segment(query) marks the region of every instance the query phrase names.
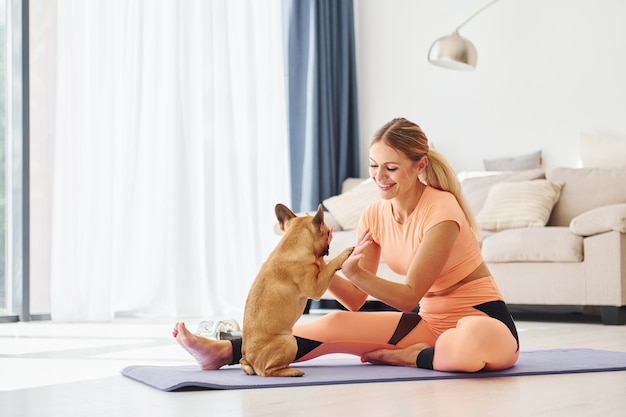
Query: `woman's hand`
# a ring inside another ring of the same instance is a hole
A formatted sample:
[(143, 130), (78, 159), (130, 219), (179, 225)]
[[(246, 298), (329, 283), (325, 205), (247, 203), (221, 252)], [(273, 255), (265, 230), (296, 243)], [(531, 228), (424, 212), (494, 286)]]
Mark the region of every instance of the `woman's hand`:
[(358, 238), (355, 247), (352, 253), (348, 259), (344, 262), (341, 269), (344, 274), (349, 280), (351, 275), (352, 276), (356, 275), (361, 269), (359, 265), (359, 261), (364, 255), (365, 250), (372, 242), (371, 234), (369, 229), (366, 229)]

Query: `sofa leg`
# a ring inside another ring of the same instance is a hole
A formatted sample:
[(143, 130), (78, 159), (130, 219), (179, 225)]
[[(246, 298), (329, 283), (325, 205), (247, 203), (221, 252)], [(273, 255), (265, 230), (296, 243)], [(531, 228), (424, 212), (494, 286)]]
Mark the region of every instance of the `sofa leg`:
[(616, 307), (618, 306), (600, 306), (601, 320), (603, 324), (608, 325), (622, 325), (626, 324), (626, 306)]

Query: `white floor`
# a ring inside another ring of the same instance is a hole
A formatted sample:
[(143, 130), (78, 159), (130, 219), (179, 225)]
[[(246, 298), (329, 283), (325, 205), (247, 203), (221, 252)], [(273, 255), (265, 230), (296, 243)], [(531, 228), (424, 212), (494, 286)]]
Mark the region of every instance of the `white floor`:
[[(59, 324), (48, 322), (13, 323), (0, 324), (0, 415), (4, 417), (143, 416), (323, 416), (385, 417), (394, 416), (568, 416), (626, 416), (626, 371), (621, 372), (406, 382), (224, 391), (162, 392), (121, 376), (120, 371), (124, 366), (138, 364), (177, 365), (195, 363), (169, 335), (174, 320), (149, 320), (125, 319), (106, 324)], [(522, 350), (570, 347), (585, 347), (626, 352), (626, 326), (605, 326), (598, 323), (573, 323), (518, 321)], [(199, 320), (186, 320), (192, 330), (200, 322)]]

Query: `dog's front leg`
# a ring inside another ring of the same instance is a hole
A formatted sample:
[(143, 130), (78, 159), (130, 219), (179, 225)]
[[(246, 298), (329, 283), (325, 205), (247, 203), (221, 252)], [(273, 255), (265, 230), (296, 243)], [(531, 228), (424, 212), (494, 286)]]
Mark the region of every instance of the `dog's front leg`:
[(336, 271), (340, 270), (343, 264), (348, 258), (354, 250), (354, 247), (349, 247), (332, 260), (325, 265), (318, 273), (313, 292), (310, 297), (318, 301), (328, 288), (333, 277)]

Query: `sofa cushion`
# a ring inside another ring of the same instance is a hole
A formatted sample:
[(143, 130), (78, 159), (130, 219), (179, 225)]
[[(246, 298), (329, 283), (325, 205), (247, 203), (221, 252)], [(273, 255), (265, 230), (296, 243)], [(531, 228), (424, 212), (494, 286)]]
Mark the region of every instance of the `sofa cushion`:
[(346, 231), (341, 230), (337, 231), (333, 231), (333, 235), (331, 243), (329, 249), (329, 253), (327, 259), (329, 261), (340, 254), (345, 248), (350, 247), (355, 245), (356, 241), (356, 230), (348, 230)]
[(581, 262), (583, 258), (583, 237), (574, 234), (566, 227), (540, 227), (536, 228), (530, 228), (506, 230), (486, 237), (482, 243), (482, 253), (485, 261), (495, 263), (520, 262)]
[(527, 170), (541, 168), (542, 164), (542, 154), (541, 149), (530, 153), (511, 157), (506, 157), (490, 159), (483, 159), (483, 163), (486, 171), (510, 171)]
[(626, 203), (626, 168), (603, 169), (599, 168), (567, 168), (563, 167), (550, 170), (545, 177), (552, 181), (562, 181), (566, 183), (561, 193), (561, 197), (553, 209), (548, 225), (568, 227), (573, 218), (589, 210), (606, 205)]
[[(334, 230), (342, 230), (341, 226), (331, 213), (325, 210), (324, 215), (324, 223), (330, 228)], [(298, 214), (299, 217), (303, 214)]]
[(626, 233), (626, 204), (617, 204), (613, 205), (599, 207), (586, 212), (572, 219), (570, 226), (571, 232), (581, 236), (589, 236), (610, 231), (614, 231)]
[(355, 187), (359, 185), (368, 179), (370, 179), (368, 177), (362, 178), (364, 177), (347, 177), (342, 183), (341, 193), (345, 193)]
[(483, 172), (472, 174), (465, 172), (459, 174), (463, 193), (473, 213), (477, 214), (483, 206), (491, 187), (495, 184), (506, 181), (521, 181), (539, 179), (545, 179), (545, 172), (541, 169), (534, 169), (530, 170), (501, 172)]
[(503, 182), (492, 186), (483, 207), (475, 217), (481, 230), (497, 231), (514, 228), (537, 227), (545, 226), (549, 218), (553, 207), (559, 198), (564, 183), (545, 180), (532, 180), (534, 181)]
[(372, 179), (368, 178), (341, 194), (327, 198), (323, 202), (324, 207), (328, 210), (341, 227), (342, 230), (349, 230), (356, 229), (358, 222), (363, 211), (371, 204), (377, 201), (380, 197), (376, 185)]

